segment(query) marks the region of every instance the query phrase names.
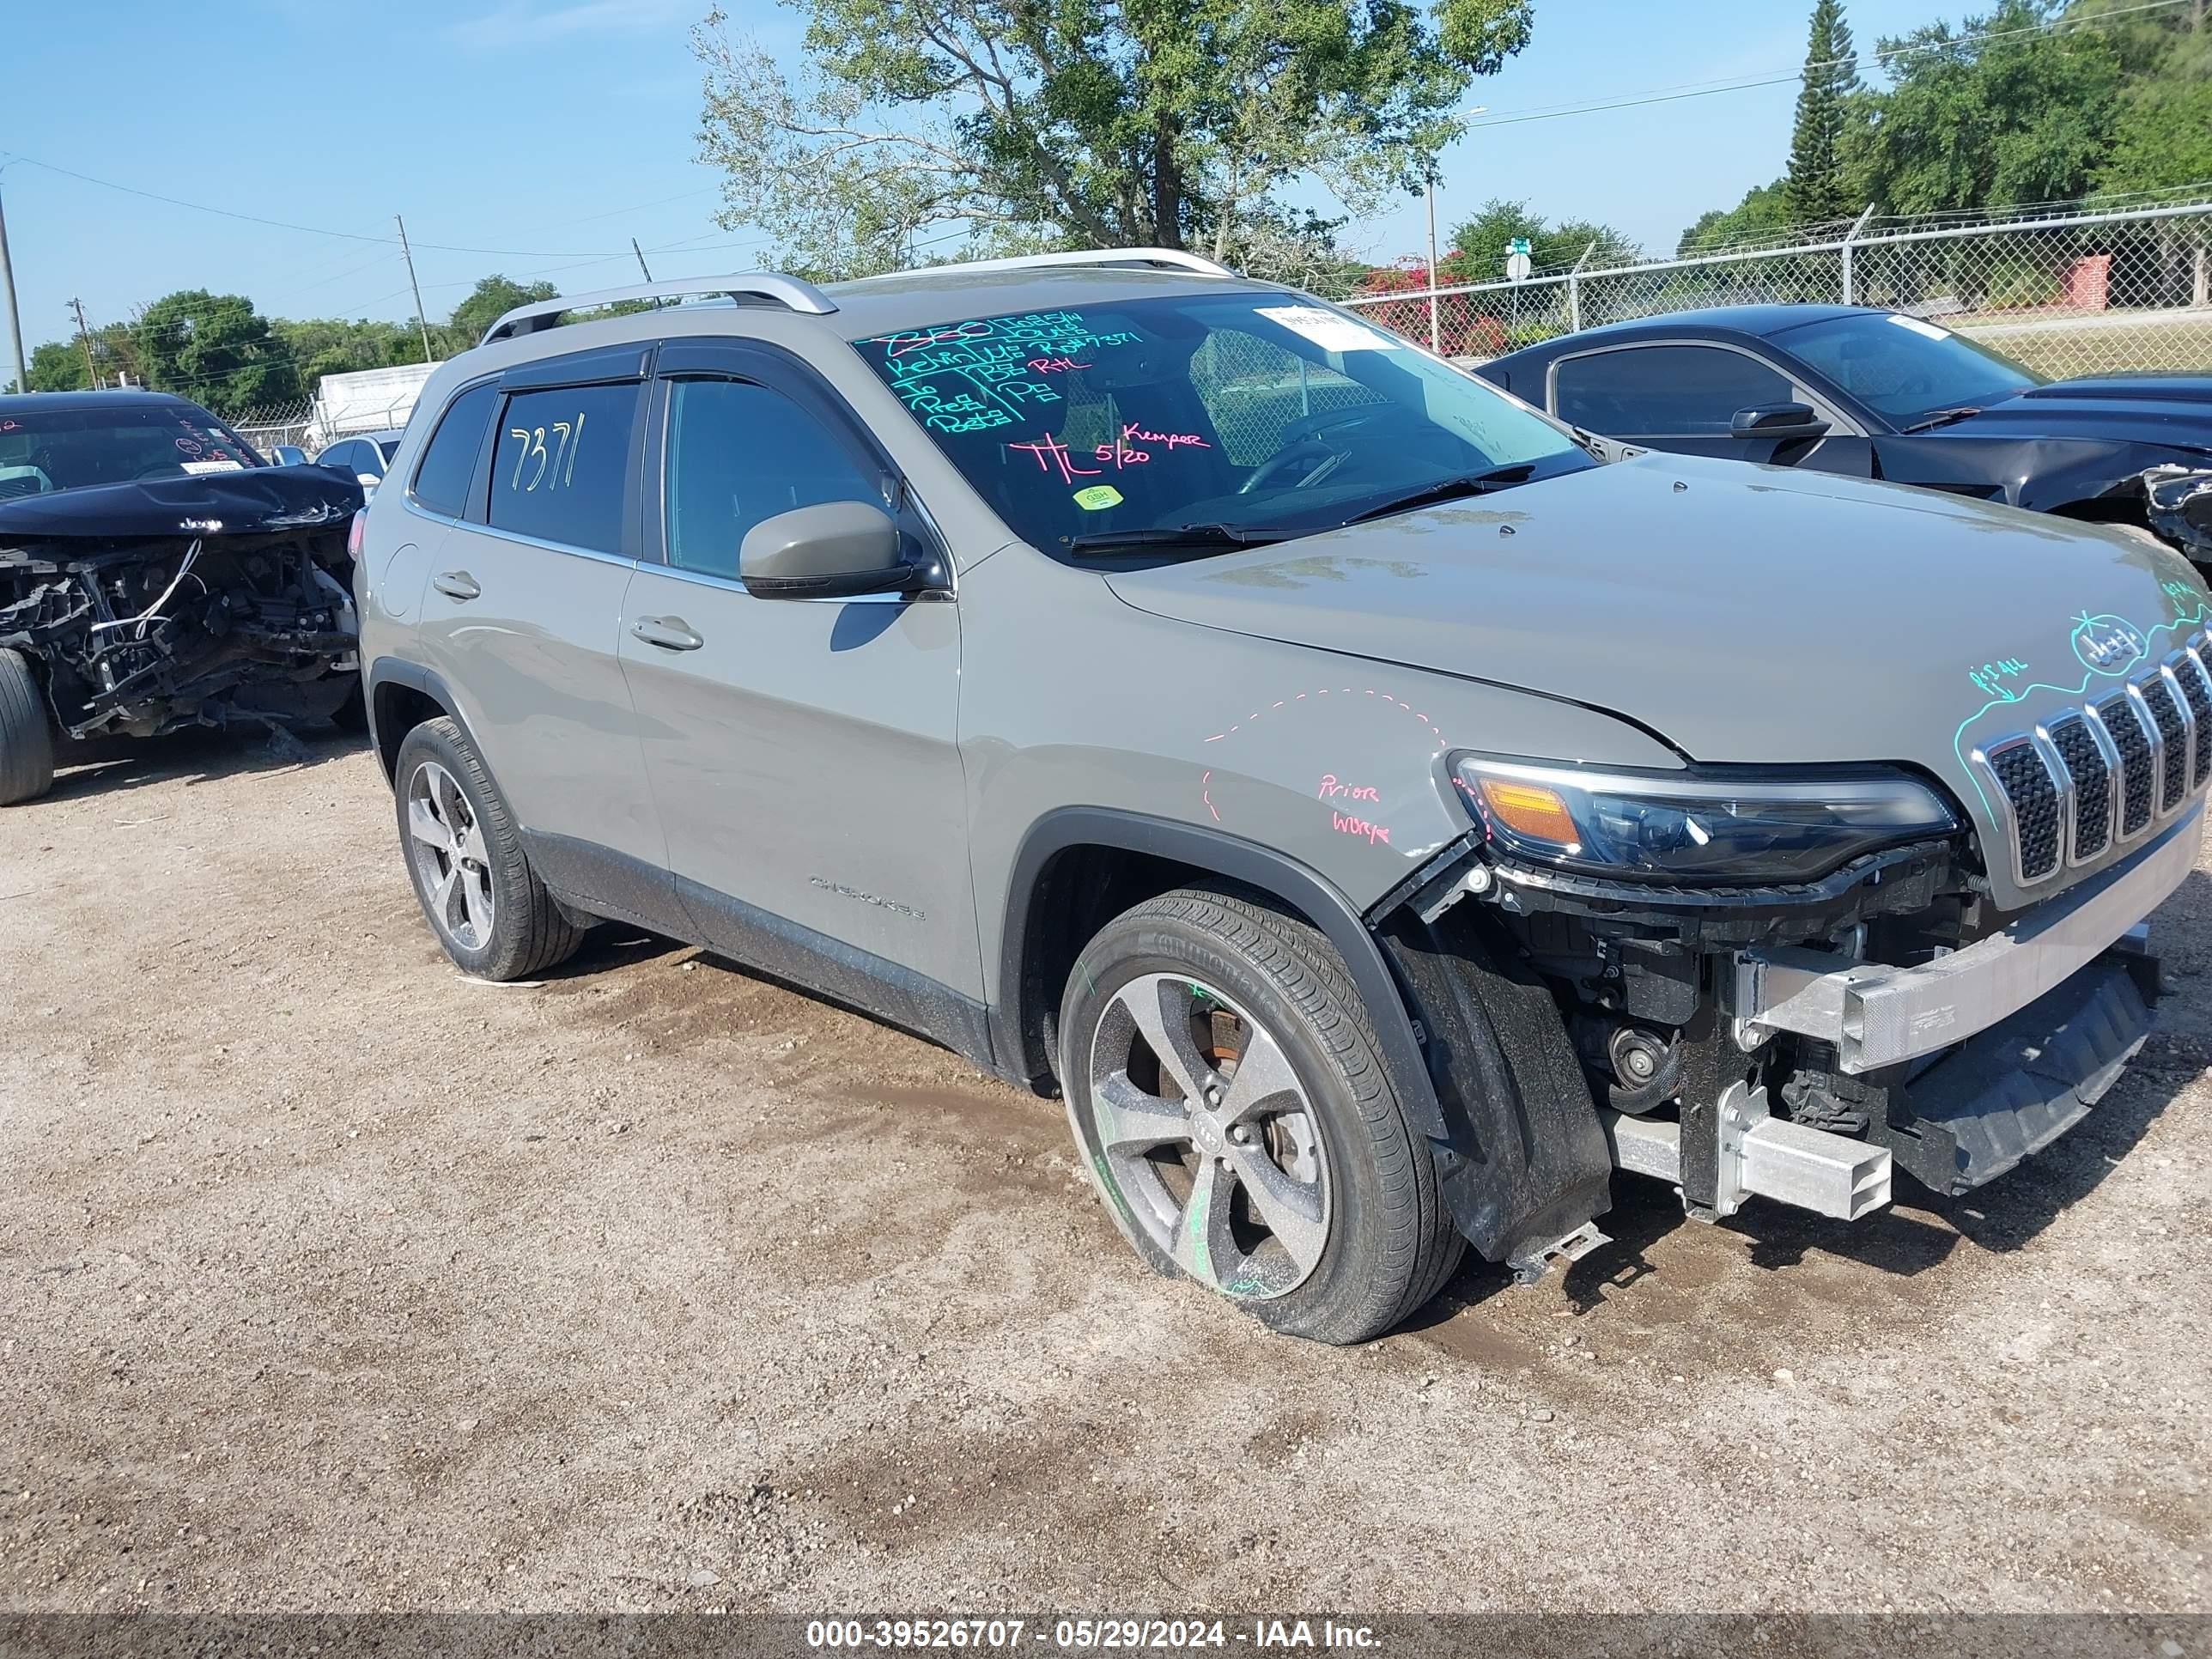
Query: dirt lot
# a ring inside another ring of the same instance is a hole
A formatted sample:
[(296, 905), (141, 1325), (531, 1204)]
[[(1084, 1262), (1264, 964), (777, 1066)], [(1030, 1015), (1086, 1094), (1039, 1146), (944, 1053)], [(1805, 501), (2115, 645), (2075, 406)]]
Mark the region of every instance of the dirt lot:
[(2212, 1517), (2212, 884), (2200, 872), (2159, 918), (2177, 988), (2136, 1071), (2055, 1152), (1966, 1203), (1906, 1202), (1854, 1230), (1765, 1208), (1718, 1231), (1685, 1224), (1667, 1192), (1626, 1183), (1610, 1249), (1526, 1291), (1470, 1270), (1421, 1326), (1353, 1352), (1277, 1340), (1198, 1292), (1141, 1272), (1072, 1166), (1060, 1109), (984, 1079), (951, 1055), (667, 945), (611, 929), (548, 983), (495, 989), (454, 975), (404, 885), (385, 787), (368, 754), (332, 742), (292, 753), (215, 738), (149, 746), (0, 817), (0, 1000), (14, 1032), (0, 1106), (0, 1607), (1018, 1609), (1103, 1612), (1230, 1607), (2205, 1610)]

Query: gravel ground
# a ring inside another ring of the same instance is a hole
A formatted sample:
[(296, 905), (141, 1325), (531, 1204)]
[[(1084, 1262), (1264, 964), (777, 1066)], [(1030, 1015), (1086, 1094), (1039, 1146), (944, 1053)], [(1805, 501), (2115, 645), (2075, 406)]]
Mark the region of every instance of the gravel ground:
[(2158, 918), (2177, 989), (2130, 1076), (2054, 1152), (1966, 1202), (1905, 1201), (1855, 1228), (1761, 1207), (1717, 1230), (1686, 1224), (1664, 1189), (1625, 1182), (1612, 1246), (1528, 1291), (1470, 1269), (1417, 1327), (1351, 1352), (1274, 1338), (1194, 1290), (1142, 1272), (1073, 1169), (1060, 1109), (993, 1083), (948, 1054), (665, 943), (611, 929), (545, 983), (490, 988), (450, 970), (407, 891), (382, 779), (357, 747), (205, 738), (142, 746), (0, 817), (0, 1001), (15, 1033), (0, 1086), (0, 1601), (7, 1610), (1152, 1608), (2205, 1611), (2212, 1437), (2212, 885), (2200, 871)]

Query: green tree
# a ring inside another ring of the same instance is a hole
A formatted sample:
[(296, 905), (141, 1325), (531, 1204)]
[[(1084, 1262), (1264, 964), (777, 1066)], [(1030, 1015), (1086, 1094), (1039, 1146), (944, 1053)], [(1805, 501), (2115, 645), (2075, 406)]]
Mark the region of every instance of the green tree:
[(277, 319), (271, 325), (294, 361), (303, 382), (311, 392), (325, 374), (373, 369), (399, 362), (420, 361), (422, 356), (418, 333), (412, 325), (369, 319), (313, 319), (297, 320)]
[(147, 380), (157, 389), (175, 392), (228, 416), (258, 406), (296, 400), (301, 394), (301, 379), (282, 340), (244, 295), (216, 295), (202, 289), (173, 293), (149, 306), (133, 329)]
[(1794, 220), (1783, 179), (1752, 188), (1733, 210), (1710, 209), (1680, 234), (1675, 249), (1678, 258), (1740, 244), (1785, 240)]
[[(447, 356), (474, 347), (487, 330), (502, 313), (519, 306), (540, 302), (556, 297), (558, 291), (551, 283), (518, 283), (501, 274), (493, 274), (480, 279), (470, 294), (455, 308), (441, 331)], [(392, 361), (414, 362), (422, 360), (418, 344), (410, 356)]]
[(1855, 61), (1856, 49), (1839, 0), (1816, 0), (1811, 18), (1806, 63), (1796, 106), (1789, 165), (1782, 186), (1790, 216), (1801, 224), (1811, 224), (1848, 217), (1858, 210), (1844, 174), (1845, 130), (1860, 84)]
[(29, 389), (33, 392), (58, 392), (89, 389), (89, 384), (82, 346), (75, 337), (66, 341), (47, 342), (34, 348), (27, 366)]
[(2078, 197), (2090, 189), (2106, 163), (2124, 78), (2120, 55), (2107, 29), (2048, 27), (2056, 14), (2044, 0), (2002, 0), (1989, 15), (1967, 19), (1957, 36), (1942, 21), (1882, 44), (1893, 84), (1864, 100), (1869, 123), (1850, 147), (1855, 195), (1899, 214), (1997, 207)]
[(1590, 249), (1589, 269), (1633, 263), (1643, 256), (1632, 239), (1612, 227), (1577, 219), (1550, 222), (1534, 212), (1527, 203), (1492, 199), (1454, 230), (1447, 280), (1487, 281), (1502, 277), (1512, 239), (1518, 237), (1529, 240), (1532, 266), (1540, 270), (1571, 267)]
[(795, 83), (753, 40), (731, 34), (719, 9), (694, 33), (693, 50), (705, 67), (701, 158), (725, 171), (721, 224), (760, 226), (781, 243), (786, 263), (819, 276), (855, 275), (904, 263), (924, 230), (947, 224), (1079, 246), (1195, 246), (1225, 252), (1278, 211), (1288, 185), (1316, 179), (1349, 208), (1363, 212), (1394, 188), (1416, 189), (1459, 125), (1451, 113), (1474, 76), (1493, 72), (1529, 38), (1531, 0), (794, 0), (806, 15), (806, 77)]

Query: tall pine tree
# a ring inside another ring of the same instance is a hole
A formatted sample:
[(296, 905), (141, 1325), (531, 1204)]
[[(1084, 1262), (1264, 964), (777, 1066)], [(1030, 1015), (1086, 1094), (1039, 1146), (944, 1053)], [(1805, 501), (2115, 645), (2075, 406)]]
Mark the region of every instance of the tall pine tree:
[(1807, 60), (1796, 108), (1789, 167), (1783, 188), (1791, 220), (1802, 223), (1841, 219), (1855, 213), (1858, 205), (1850, 196), (1843, 173), (1843, 137), (1850, 97), (1859, 89), (1853, 42), (1838, 0), (1816, 0), (1811, 20)]

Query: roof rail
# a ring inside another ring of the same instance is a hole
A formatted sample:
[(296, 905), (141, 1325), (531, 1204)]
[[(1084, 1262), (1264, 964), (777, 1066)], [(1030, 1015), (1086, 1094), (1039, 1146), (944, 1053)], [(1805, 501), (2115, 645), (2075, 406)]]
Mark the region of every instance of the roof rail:
[(903, 270), (859, 280), (872, 281), (935, 275), (954, 276), (974, 272), (1006, 271), (1066, 266), (1152, 266), (1178, 269), (1211, 276), (1234, 277), (1237, 273), (1210, 259), (1184, 250), (1154, 247), (1127, 247), (1048, 252), (1032, 255), (951, 263)]
[(812, 284), (799, 278), (775, 273), (755, 272), (659, 282), (595, 291), (525, 305), (506, 312), (491, 325), (479, 343), (487, 345), (501, 339), (531, 333), (555, 325), (562, 313), (622, 302), (703, 295), (724, 297), (738, 303), (766, 303), (799, 313), (824, 316), (838, 310), (836, 303)]

